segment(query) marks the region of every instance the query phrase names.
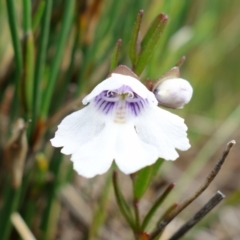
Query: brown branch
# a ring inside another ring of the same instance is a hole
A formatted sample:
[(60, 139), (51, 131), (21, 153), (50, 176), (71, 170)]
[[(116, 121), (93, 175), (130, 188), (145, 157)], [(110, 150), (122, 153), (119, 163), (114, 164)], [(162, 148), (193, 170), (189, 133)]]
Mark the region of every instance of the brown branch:
[(223, 200), (225, 196), (219, 191), (200, 209), (197, 213), (195, 213), (193, 217), (184, 224), (169, 240), (178, 240), (194, 226), (205, 216), (218, 204)]
[(191, 203), (209, 186), (220, 170), (228, 155), (232, 148), (235, 144), (236, 142), (233, 140), (227, 144), (227, 147), (223, 153), (222, 156), (213, 169), (206, 179), (205, 181), (195, 193), (187, 199), (181, 204), (180, 204), (178, 208), (175, 209), (167, 218), (160, 222), (156, 228), (152, 233), (150, 236), (150, 239), (154, 239), (158, 234), (162, 232), (167, 225), (181, 212)]

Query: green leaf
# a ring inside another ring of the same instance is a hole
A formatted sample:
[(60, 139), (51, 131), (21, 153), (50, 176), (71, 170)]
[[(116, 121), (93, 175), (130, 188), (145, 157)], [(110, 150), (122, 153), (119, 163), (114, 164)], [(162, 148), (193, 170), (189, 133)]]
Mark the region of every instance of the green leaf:
[(118, 172), (114, 171), (113, 176), (113, 183), (114, 191), (117, 203), (120, 210), (125, 219), (129, 225), (134, 231), (135, 227), (135, 226), (132, 214), (132, 212), (129, 206), (123, 196), (120, 189), (117, 178), (117, 173)]
[(32, 23), (31, 14), (32, 4), (30, 0), (23, 0), (23, 25), (24, 31), (23, 44), (23, 48), (24, 72), (23, 76), (24, 94), (25, 92), (24, 98), (26, 106), (25, 106), (27, 111), (28, 117), (31, 117), (30, 113), (32, 112), (32, 104), (34, 96), (33, 93), (34, 70), (35, 66), (35, 60), (34, 51), (35, 53), (34, 44), (34, 40), (32, 30)]
[(161, 14), (156, 17), (155, 18), (152, 23), (144, 37), (141, 43), (141, 48), (145, 48), (147, 44), (153, 35), (157, 27), (158, 27), (161, 16)]
[(111, 62), (110, 71), (111, 71), (117, 67), (118, 63), (119, 54), (122, 42), (122, 41), (123, 40), (119, 39), (116, 44), (112, 57)]
[(163, 14), (161, 14), (156, 17), (144, 38), (141, 45), (141, 50), (138, 56), (135, 72), (138, 75), (140, 75), (144, 69), (151, 57), (159, 41), (165, 27), (167, 23), (168, 19), (167, 15)]
[(58, 75), (62, 60), (65, 45), (69, 36), (69, 34), (73, 18), (75, 3), (75, 1), (71, 0), (65, 2), (65, 9), (63, 17), (62, 24), (58, 39), (59, 39), (58, 43), (50, 71), (47, 88), (45, 89), (45, 93), (44, 98), (42, 104), (42, 109), (41, 116), (44, 120), (48, 115), (48, 114), (53, 93), (57, 80)]
[(8, 21), (10, 29), (14, 52), (14, 59), (16, 66), (16, 81), (15, 79), (16, 92), (18, 95), (19, 98), (20, 96), (21, 78), (23, 67), (22, 51), (21, 46), (20, 39), (18, 35), (18, 30), (17, 23), (18, 21), (16, 12), (15, 7), (15, 1), (13, 0), (6, 0), (7, 11), (8, 15)]
[(155, 213), (158, 209), (169, 194), (172, 190), (174, 188), (175, 184), (171, 183), (165, 190), (157, 199), (150, 209), (149, 211), (145, 217), (143, 222), (142, 225), (141, 229), (144, 230), (147, 226), (149, 222)]
[(91, 225), (89, 233), (89, 239), (93, 239), (98, 236), (99, 229), (100, 229), (103, 224), (106, 217), (106, 211), (107, 205), (109, 201), (109, 195), (112, 184), (112, 171), (111, 171), (108, 176), (105, 182), (102, 193), (98, 202), (96, 211), (95, 211), (92, 224)]
[(2, 240), (8, 240), (11, 233), (12, 225), (10, 218), (12, 213), (16, 211), (17, 211), (19, 203), (21, 191), (21, 188), (16, 188), (18, 189), (13, 188), (10, 184), (10, 181), (8, 181), (6, 187), (7, 189), (5, 193), (4, 200), (2, 204), (2, 209), (0, 217), (0, 227), (1, 225), (0, 238)]
[(136, 175), (134, 175), (133, 183), (134, 191), (134, 196), (135, 200), (140, 200), (143, 195), (151, 183), (153, 178), (156, 174), (160, 167), (163, 162), (162, 158), (161, 160), (160, 158), (156, 163), (141, 170), (136, 173)]
[(47, 49), (48, 42), (50, 29), (50, 22), (51, 18), (52, 6), (53, 1), (52, 0), (48, 0), (46, 3), (44, 10), (43, 16), (41, 22), (41, 27), (38, 45), (38, 49), (36, 57), (36, 67), (34, 79), (33, 99), (32, 106), (33, 111), (32, 118), (33, 121), (32, 128), (35, 128), (36, 126), (37, 117), (39, 116), (41, 97), (42, 93), (41, 88), (41, 82), (43, 78), (44, 73), (45, 61), (46, 61)]
[(129, 52), (130, 58), (132, 62), (133, 67), (135, 66), (137, 58), (138, 52), (138, 44), (139, 32), (144, 11), (142, 10), (140, 10), (138, 14), (132, 31), (132, 35), (131, 35)]
[(43, 15), (45, 9), (45, 5), (46, 5), (48, 1), (42, 0), (38, 5), (37, 9), (33, 17), (32, 22), (32, 29), (34, 33), (35, 31), (39, 26), (39, 24)]

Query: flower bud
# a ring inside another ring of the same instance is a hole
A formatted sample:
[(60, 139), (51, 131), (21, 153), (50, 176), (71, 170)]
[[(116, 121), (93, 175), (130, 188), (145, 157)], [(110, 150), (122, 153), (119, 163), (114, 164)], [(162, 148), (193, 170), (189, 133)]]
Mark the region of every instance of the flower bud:
[(160, 105), (171, 108), (183, 108), (183, 106), (189, 102), (192, 96), (193, 91), (192, 87), (189, 82), (183, 79), (179, 78), (172, 78), (161, 81), (158, 84), (154, 89), (154, 93)]

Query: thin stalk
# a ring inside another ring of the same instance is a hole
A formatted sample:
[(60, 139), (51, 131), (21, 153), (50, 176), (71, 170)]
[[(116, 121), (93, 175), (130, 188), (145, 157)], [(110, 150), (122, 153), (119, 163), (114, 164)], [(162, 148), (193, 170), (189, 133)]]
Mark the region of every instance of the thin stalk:
[(97, 208), (94, 214), (93, 220), (89, 230), (89, 239), (93, 239), (97, 237), (98, 237), (98, 233), (103, 224), (106, 217), (106, 208), (109, 201), (109, 195), (112, 184), (112, 170), (111, 170), (105, 182), (104, 188), (98, 201)]
[(28, 117), (31, 112), (33, 97), (33, 87), (34, 71), (35, 63), (34, 65), (35, 60), (34, 53), (34, 43), (32, 31), (31, 12), (31, 0), (23, 0), (23, 18), (24, 36), (23, 40), (24, 52), (24, 80), (23, 78), (24, 87), (23, 92), (24, 90), (24, 96), (26, 107), (26, 111), (28, 115)]
[(179, 239), (189, 231), (193, 227), (205, 216), (217, 205), (223, 200), (225, 196), (219, 191), (196, 213), (195, 212), (194, 216), (185, 223), (169, 240), (177, 240)]
[(161, 221), (151, 235), (150, 239), (154, 239), (158, 234), (162, 232), (167, 225), (181, 212), (191, 203), (204, 191), (207, 189), (207, 188), (215, 178), (219, 172), (226, 159), (232, 148), (235, 144), (236, 142), (233, 140), (228, 143), (226, 148), (222, 155), (222, 156), (216, 164), (213, 169), (209, 174), (202, 185), (188, 198), (181, 204), (172, 212), (164, 219)]
[(117, 176), (117, 172), (114, 171), (113, 176), (113, 183), (114, 191), (117, 203), (120, 210), (125, 219), (131, 228), (135, 231), (135, 224), (132, 217), (131, 212), (132, 214), (131, 210), (127, 204), (120, 190), (118, 183)]
[(19, 108), (20, 103), (22, 99), (21, 92), (20, 93), (22, 70), (23, 66), (22, 53), (20, 40), (18, 34), (17, 20), (16, 16), (17, 16), (15, 9), (14, 2), (16, 1), (12, 0), (6, 0), (7, 11), (8, 15), (8, 21), (10, 29), (11, 36), (14, 52), (14, 60), (16, 69), (15, 72), (15, 93), (12, 105), (12, 109), (10, 119), (10, 126), (14, 119), (17, 114), (17, 112)]
[(23, 63), (22, 56), (21, 45), (19, 37), (18, 38), (17, 21), (16, 16), (17, 16), (14, 5), (15, 0), (6, 0), (6, 3), (8, 15), (8, 20), (10, 28), (11, 35), (13, 46), (14, 52), (14, 56), (16, 67), (16, 89), (19, 90), (20, 83), (22, 70)]
[[(166, 219), (169, 214), (177, 208), (179, 204), (177, 203), (173, 203), (175, 204), (170, 205), (165, 211), (159, 219), (157, 225), (164, 219)], [(161, 236), (161, 232), (159, 233), (153, 237), (151, 239), (149, 236), (149, 239), (155, 240), (159, 240), (160, 236)]]
[(0, 239), (3, 240), (8, 240), (11, 232), (12, 226), (11, 220), (10, 218), (12, 213), (16, 211), (19, 203), (20, 198), (21, 188), (18, 188), (16, 189), (12, 187), (10, 182), (9, 180), (7, 186), (4, 186), (9, 189), (4, 197), (4, 201), (0, 219)]
[(43, 17), (41, 25), (39, 44), (36, 60), (36, 68), (34, 78), (33, 99), (33, 105), (32, 107), (33, 111), (32, 120), (33, 120), (32, 124), (33, 128), (35, 127), (36, 123), (36, 119), (39, 114), (39, 111), (41, 99), (41, 94), (42, 92), (40, 87), (44, 72), (44, 66), (46, 58), (48, 39), (49, 39), (50, 25), (52, 6), (52, 0), (47, 0), (46, 3)]
[(163, 202), (172, 190), (174, 188), (175, 184), (173, 183), (171, 183), (160, 196), (155, 202), (149, 211), (144, 219), (144, 221), (143, 221), (141, 229), (144, 230), (147, 226), (149, 222), (153, 216), (154, 214), (158, 209)]
[(72, 77), (74, 73), (74, 66), (76, 58), (77, 52), (78, 54), (79, 46), (80, 35), (78, 19), (77, 17), (74, 21), (76, 22), (75, 31), (76, 32), (74, 38), (75, 38), (73, 44), (72, 48), (70, 61), (68, 67), (68, 68), (64, 76), (62, 82), (60, 87), (59, 85), (59, 89), (56, 94), (56, 98), (58, 103), (58, 105), (53, 106), (56, 107), (51, 109), (51, 110), (55, 111), (61, 107), (62, 107), (63, 101), (66, 96), (66, 89), (68, 88), (68, 84)]
[(38, 27), (42, 17), (46, 8), (46, 6), (45, 8), (46, 4), (50, 1), (46, 0), (48, 1), (44, 0), (41, 0), (41, 1), (38, 5), (37, 9), (33, 17), (32, 24), (32, 29), (34, 33), (35, 31)]
[(71, 26), (73, 13), (74, 11), (74, 7), (75, 1), (71, 0), (64, 2), (66, 3), (65, 10), (63, 18), (62, 26), (58, 40), (59, 39), (56, 51), (50, 71), (50, 73), (48, 81), (48, 85), (46, 89), (44, 90), (46, 91), (42, 105), (42, 109), (41, 116), (44, 118), (46, 118), (48, 114), (49, 109), (51, 100), (56, 82), (61, 63), (62, 58), (64, 49), (68, 36), (69, 31)]
[(14, 226), (16, 229), (18, 233), (21, 237), (22, 239), (27, 240), (36, 240), (36, 239), (31, 231), (24, 220), (19, 213), (16, 212), (11, 215), (11, 221)]
[(163, 220), (167, 218), (169, 215), (170, 214), (180, 205), (177, 203), (173, 203), (175, 204), (170, 205), (165, 211), (159, 219), (158, 222), (158, 224)]
[(48, 189), (48, 194), (47, 205), (42, 218), (42, 223), (41, 228), (43, 233), (41, 240), (45, 240), (49, 239), (49, 235), (51, 232), (52, 225), (50, 224), (52, 219), (52, 214), (54, 211), (56, 196), (56, 190), (59, 184), (60, 169), (62, 161), (62, 157), (61, 154), (59, 158), (59, 154), (58, 153), (52, 160), (53, 167), (52, 165), (52, 171), (54, 175), (54, 180), (51, 185)]
[(133, 203), (134, 210), (135, 216), (135, 220), (136, 230), (135, 228), (136, 234), (139, 234), (140, 230), (140, 224), (141, 226), (140, 221), (140, 220), (138, 202), (136, 199)]

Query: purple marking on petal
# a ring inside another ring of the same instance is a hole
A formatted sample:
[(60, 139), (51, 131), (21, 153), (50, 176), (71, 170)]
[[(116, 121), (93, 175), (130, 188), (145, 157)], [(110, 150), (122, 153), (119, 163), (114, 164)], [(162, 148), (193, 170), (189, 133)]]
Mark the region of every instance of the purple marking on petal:
[(135, 115), (136, 116), (137, 116), (137, 112), (135, 107), (135, 103), (129, 103), (132, 111)]
[[(129, 112), (136, 117), (142, 112), (146, 106), (148, 102), (147, 99), (144, 99), (135, 93), (129, 86), (125, 85), (124, 84), (121, 88), (114, 90), (108, 91), (106, 90), (102, 92), (97, 96), (94, 98), (95, 106), (105, 114), (106, 114), (110, 113), (113, 109), (113, 108), (119, 104), (122, 104), (119, 106), (126, 106), (123, 108), (127, 108), (131, 111)], [(129, 113), (126, 111), (122, 112), (119, 107), (117, 111), (121, 111), (124, 116)]]
[(140, 112), (140, 107), (138, 102), (136, 102), (135, 105), (138, 111), (139, 114)]
[(115, 104), (111, 102), (107, 102), (104, 108), (103, 109), (104, 112), (107, 113), (108, 113), (112, 105), (113, 105)]
[(97, 99), (96, 98), (97, 105), (102, 99), (100, 97)]
[(103, 111), (105, 111), (108, 106), (110, 102), (106, 102), (105, 106), (103, 107)]
[(138, 102), (140, 103), (142, 108), (144, 108), (144, 104), (143, 101)]
[(106, 102), (107, 101), (102, 100), (101, 105), (100, 103), (99, 109), (101, 109)]
[(111, 111), (109, 110), (112, 110), (115, 104), (116, 103), (110, 102), (106, 111), (106, 115), (107, 114)]

